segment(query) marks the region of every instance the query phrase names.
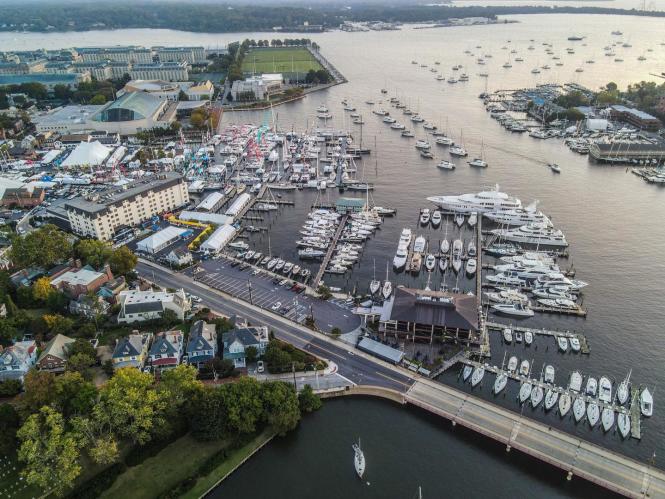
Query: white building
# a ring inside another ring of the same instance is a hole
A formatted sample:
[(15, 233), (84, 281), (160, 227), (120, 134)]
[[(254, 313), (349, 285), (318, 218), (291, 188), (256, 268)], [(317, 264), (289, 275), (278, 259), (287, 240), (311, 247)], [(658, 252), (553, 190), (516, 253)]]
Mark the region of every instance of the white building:
[(191, 302), (187, 297), (184, 290), (180, 289), (174, 293), (152, 291), (152, 290), (145, 291), (131, 290), (119, 292), (118, 301), (121, 307), (118, 316), (118, 323), (131, 323), (159, 319), (162, 317), (165, 310), (172, 310), (180, 320), (184, 320), (185, 314), (191, 310)]
[(223, 249), (226, 244), (235, 236), (236, 230), (232, 225), (225, 225), (215, 230), (211, 236), (200, 246), (200, 250), (206, 253), (216, 254)]
[(256, 100), (263, 100), (272, 94), (280, 91), (283, 79), (281, 74), (264, 74), (260, 76), (254, 76), (241, 80), (234, 81), (231, 90), (231, 94), (234, 100), (242, 99), (244, 94), (252, 92)]
[(245, 208), (250, 201), (252, 197), (247, 193), (242, 193), (237, 197), (226, 211), (225, 214), (228, 216), (235, 218), (241, 212), (243, 208)]
[(207, 80), (207, 81), (198, 83), (190, 86), (184, 90), (185, 93), (190, 101), (212, 100), (215, 91), (214, 86), (211, 81)]
[(132, 183), (95, 194), (86, 198), (79, 198), (66, 202), (64, 207), (67, 212), (72, 231), (79, 235), (92, 237), (102, 240), (111, 240), (117, 228), (121, 226), (134, 226), (151, 219), (155, 215), (173, 210), (188, 203), (189, 199), (186, 183), (180, 174), (173, 172), (166, 172)]
[(142, 240), (137, 243), (137, 249), (142, 252), (152, 254), (157, 253), (163, 249), (168, 247), (182, 238), (184, 234), (190, 232), (190, 230), (180, 227), (170, 226), (161, 230)]
[(93, 142), (81, 142), (62, 163), (61, 166), (66, 168), (83, 167), (97, 167), (103, 165), (105, 161), (111, 154), (113, 150), (97, 141)]
[(159, 99), (164, 99), (172, 101), (177, 101), (182, 87), (176, 83), (160, 80), (130, 80), (122, 90), (123, 93), (136, 92), (144, 92)]
[(215, 212), (221, 207), (224, 202), (225, 198), (224, 194), (218, 191), (215, 191), (206, 196), (197, 206), (196, 209), (200, 211), (211, 212)]
[(129, 73), (133, 80), (155, 80), (178, 81), (185, 81), (189, 79), (188, 66), (187, 62), (162, 62), (158, 63), (154, 63), (134, 64)]
[(159, 59), (160, 62), (186, 62), (189, 64), (202, 64), (207, 63), (206, 52), (203, 46), (191, 47), (170, 47), (156, 46), (151, 48)]
[(152, 63), (153, 57), (152, 50), (141, 47), (131, 46), (127, 47), (93, 47), (77, 48), (76, 50), (84, 62), (98, 62), (113, 61), (131, 63)]

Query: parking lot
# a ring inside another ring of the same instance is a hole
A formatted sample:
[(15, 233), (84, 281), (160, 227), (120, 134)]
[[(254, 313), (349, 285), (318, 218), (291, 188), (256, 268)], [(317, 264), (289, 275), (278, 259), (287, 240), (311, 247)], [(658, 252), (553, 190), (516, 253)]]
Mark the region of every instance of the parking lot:
[(337, 300), (324, 301), (305, 295), (303, 285), (291, 279), (276, 277), (264, 270), (249, 266), (242, 269), (229, 260), (222, 257), (202, 262), (184, 273), (209, 286), (281, 315), (298, 323), (303, 323), (308, 315), (312, 314), (318, 328), (329, 333), (335, 326), (345, 333), (353, 330), (360, 326), (360, 318), (353, 314), (346, 304)]

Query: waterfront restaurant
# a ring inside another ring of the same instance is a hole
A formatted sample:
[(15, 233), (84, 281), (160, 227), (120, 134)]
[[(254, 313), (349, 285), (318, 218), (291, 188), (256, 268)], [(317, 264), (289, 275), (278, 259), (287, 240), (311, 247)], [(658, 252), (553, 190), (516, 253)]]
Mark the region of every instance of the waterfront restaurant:
[(381, 315), (379, 331), (386, 338), (433, 343), (435, 337), (447, 341), (461, 341), (469, 343), (479, 343), (479, 313), (477, 297), (473, 295), (457, 294), (447, 292), (397, 287), (393, 299), (387, 302)]

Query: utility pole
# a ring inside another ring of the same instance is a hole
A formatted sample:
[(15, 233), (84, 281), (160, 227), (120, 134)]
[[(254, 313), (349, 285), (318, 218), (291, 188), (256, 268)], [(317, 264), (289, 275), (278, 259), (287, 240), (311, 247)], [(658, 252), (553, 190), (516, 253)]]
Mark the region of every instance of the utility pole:
[(249, 279), (246, 281), (248, 282), (248, 286), (249, 300), (251, 305), (253, 305), (252, 293), (251, 280)]
[(296, 393), (297, 391), (297, 384), (295, 372), (295, 362), (292, 362), (292, 369), (294, 386)]

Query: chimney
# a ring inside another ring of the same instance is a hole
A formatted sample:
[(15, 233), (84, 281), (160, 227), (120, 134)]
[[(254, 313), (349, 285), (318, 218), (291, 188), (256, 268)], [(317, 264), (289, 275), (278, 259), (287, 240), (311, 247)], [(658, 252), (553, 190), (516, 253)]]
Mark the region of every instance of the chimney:
[(82, 267), (82, 263), (80, 259), (76, 259), (74, 263), (75, 268), (80, 269)]

